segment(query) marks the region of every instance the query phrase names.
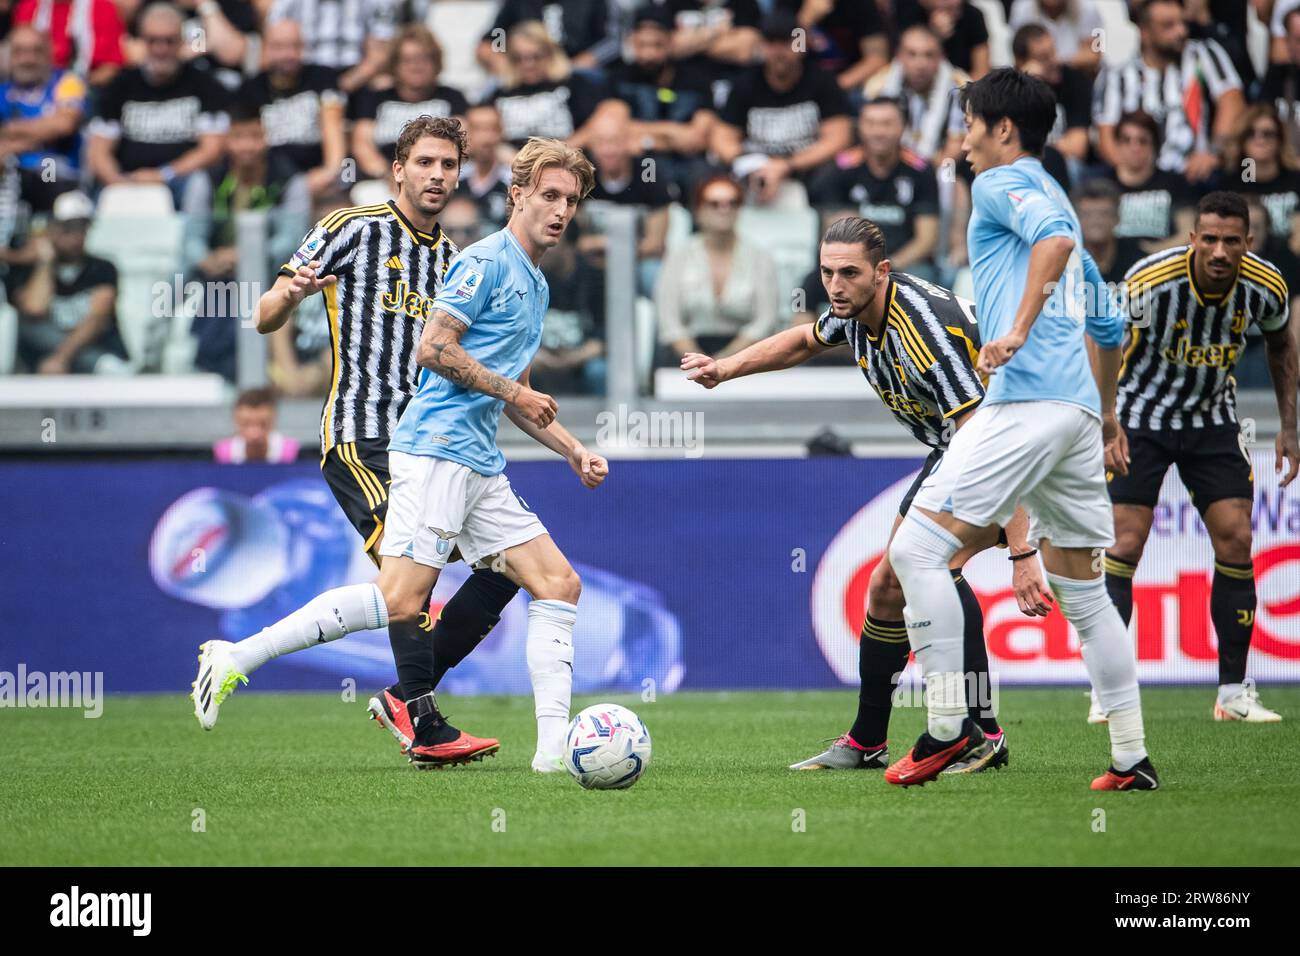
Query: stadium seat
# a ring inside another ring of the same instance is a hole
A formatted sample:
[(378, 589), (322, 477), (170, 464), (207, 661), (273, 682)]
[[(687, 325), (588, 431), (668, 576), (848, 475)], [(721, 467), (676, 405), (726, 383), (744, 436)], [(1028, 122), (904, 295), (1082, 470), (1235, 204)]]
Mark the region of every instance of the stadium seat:
[(18, 323), (19, 319), (15, 308), (7, 303), (1, 303), (0, 308), (0, 375), (12, 374), (16, 366), (16, 354)]
[(1102, 20), (1105, 45), (1103, 52), (1103, 66), (1118, 65), (1128, 61), (1138, 52), (1138, 31), (1136, 25), (1130, 20), (1126, 3), (1122, 0), (1094, 0), (1094, 4)]
[(181, 260), (182, 220), (172, 209), (170, 191), (163, 187), (113, 187), (104, 190), (87, 239), (87, 251), (112, 261), (119, 273), (117, 313), (119, 327), (131, 361), (140, 369), (188, 372), (187, 355), (192, 359), (188, 317), (173, 308), (175, 299), (184, 295)]
[(394, 197), (387, 183), (381, 180), (365, 180), (355, 184), (349, 194), (349, 198), (352, 203), (359, 206), (383, 203)]
[(1004, 9), (1000, 0), (973, 0), (973, 4), (983, 15), (989, 36), (990, 64), (992, 68), (1014, 65), (1011, 48), (1012, 32), (1008, 25)]
[(431, 5), (425, 22), (438, 38), (444, 53), (444, 65), (439, 81), (460, 90), (471, 102), (477, 102), (490, 83), (492, 77), (477, 63), (476, 54), (479, 40), (492, 27), (499, 4), (496, 0), (441, 0)]
[(171, 190), (162, 184), (145, 184), (127, 183), (108, 186), (100, 193), (96, 206), (96, 217), (129, 217), (137, 219), (172, 215), (175, 211)]
[(805, 201), (802, 208), (782, 206), (759, 207), (747, 205), (741, 208), (736, 229), (745, 240), (758, 246), (767, 252), (776, 263), (782, 302), (779, 314), (786, 319), (792, 290), (800, 287), (807, 274), (815, 265), (820, 217)]
[(689, 237), (693, 230), (693, 218), (691, 212), (678, 202), (672, 202), (669, 207), (669, 223), (665, 240), (667, 248), (672, 248)]

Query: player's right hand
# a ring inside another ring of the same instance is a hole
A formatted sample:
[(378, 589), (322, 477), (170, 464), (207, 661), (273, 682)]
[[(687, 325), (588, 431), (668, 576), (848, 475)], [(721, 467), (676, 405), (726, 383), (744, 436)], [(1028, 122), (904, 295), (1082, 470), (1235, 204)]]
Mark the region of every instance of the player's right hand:
[(527, 387), (522, 386), (513, 403), (515, 407), (524, 418), (540, 428), (547, 428), (555, 419), (558, 410), (558, 406), (554, 399), (550, 396)]
[(1127, 475), (1130, 459), (1129, 450), (1126, 433), (1115, 415), (1105, 415), (1102, 421), (1105, 470), (1121, 475)]
[(338, 277), (332, 274), (321, 277), (316, 273), (322, 264), (320, 260), (313, 260), (305, 265), (299, 266), (288, 287), (287, 294), (291, 301), (298, 303), (308, 296), (336, 283)]
[(707, 389), (712, 389), (724, 380), (718, 361), (706, 355), (691, 352), (684, 355), (681, 360), (681, 369), (686, 372), (688, 380), (696, 382)]

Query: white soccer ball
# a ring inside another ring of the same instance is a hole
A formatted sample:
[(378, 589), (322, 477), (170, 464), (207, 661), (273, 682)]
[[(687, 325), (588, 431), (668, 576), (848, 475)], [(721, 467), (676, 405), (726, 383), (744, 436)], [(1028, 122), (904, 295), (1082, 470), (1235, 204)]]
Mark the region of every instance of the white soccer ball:
[(605, 703), (591, 706), (580, 712), (570, 724), (567, 733), (565, 762), (568, 769), (582, 787), (589, 789), (620, 789), (629, 787), (639, 779), (649, 763), (651, 755), (651, 738), (644, 724), (636, 714), (623, 706)]

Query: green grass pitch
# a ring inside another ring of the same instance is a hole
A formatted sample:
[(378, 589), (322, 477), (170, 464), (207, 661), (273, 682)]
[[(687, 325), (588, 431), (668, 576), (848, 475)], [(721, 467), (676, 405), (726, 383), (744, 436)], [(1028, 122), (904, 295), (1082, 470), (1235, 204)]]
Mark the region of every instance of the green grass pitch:
[[(1210, 717), (1213, 688), (1144, 688), (1148, 741), (1163, 784), (1158, 793), (1093, 794), (1087, 783), (1107, 762), (1106, 728), (1086, 725), (1087, 696), (1080, 690), (1003, 690), (1001, 708), (1012, 751), (1008, 769), (901, 790), (885, 784), (879, 771), (796, 773), (785, 768), (848, 725), (856, 698), (849, 692), (681, 693), (650, 702), (615, 697), (644, 717), (654, 740), (654, 758), (644, 779), (627, 792), (585, 792), (567, 774), (542, 777), (529, 771), (534, 733), (530, 699), (445, 697), (441, 703), (459, 727), (503, 740), (501, 755), (467, 767), (421, 772), (408, 766), (389, 736), (364, 717), (365, 696), (348, 704), (331, 695), (238, 693), (227, 703), (216, 731), (203, 734), (180, 696), (109, 697), (99, 720), (66, 709), (0, 711), (0, 865), (379, 865), (785, 865), (1294, 865), (1300, 862), (1300, 773), (1300, 688), (1265, 688), (1265, 702), (1289, 716), (1276, 725), (1215, 724)], [(897, 710), (890, 734), (899, 754), (922, 728), (922, 710)]]

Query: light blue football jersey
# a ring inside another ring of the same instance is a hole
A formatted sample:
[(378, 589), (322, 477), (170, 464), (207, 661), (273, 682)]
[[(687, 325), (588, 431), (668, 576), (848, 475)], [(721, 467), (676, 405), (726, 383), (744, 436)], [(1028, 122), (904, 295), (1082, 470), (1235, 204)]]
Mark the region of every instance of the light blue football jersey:
[[(463, 249), (451, 264), (433, 305), (469, 326), (459, 342), (467, 353), (488, 369), (508, 379), (517, 379), (532, 362), (540, 343), (544, 316), (549, 303), (549, 287), (540, 269), (535, 266), (507, 227)], [(505, 402), (492, 396), (461, 387), (428, 370), (421, 369), (416, 393), (403, 411), (389, 444), (389, 450), (453, 460), (485, 476), (501, 473), (506, 459), (496, 444), (497, 426)]]
[(976, 176), (972, 190), (972, 214), (968, 227), (968, 246), (981, 340), (986, 344), (1010, 332), (1026, 286), (1032, 245), (1052, 236), (1069, 236), (1076, 244), (1059, 282), (1035, 322), (1024, 345), (990, 380), (984, 403), (1055, 400), (1079, 405), (1100, 414), (1100, 399), (1086, 349), (1085, 330), (1103, 348), (1117, 348), (1123, 337), (1123, 319), (1091, 256), (1086, 252), (1078, 219), (1063, 190), (1037, 159), (1023, 158), (1013, 163), (992, 168)]

